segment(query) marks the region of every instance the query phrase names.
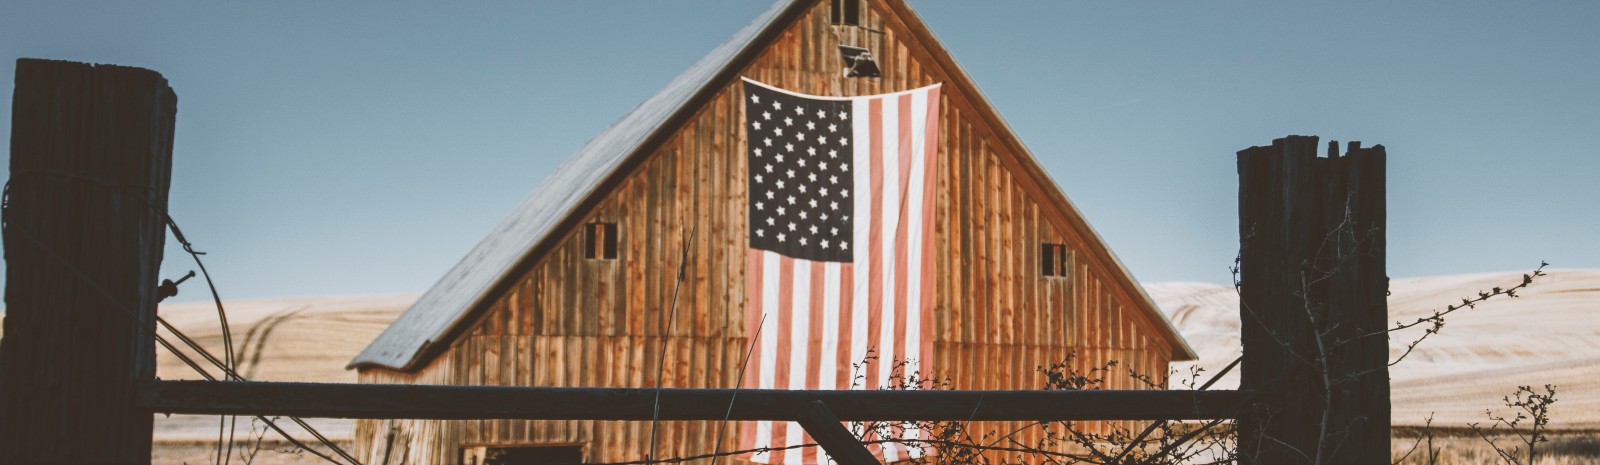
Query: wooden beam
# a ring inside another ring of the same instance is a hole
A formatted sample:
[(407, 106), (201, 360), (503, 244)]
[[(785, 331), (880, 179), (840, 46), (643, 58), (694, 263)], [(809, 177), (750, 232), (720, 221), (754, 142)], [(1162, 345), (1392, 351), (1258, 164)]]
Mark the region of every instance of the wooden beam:
[[(140, 386), (137, 405), (157, 413), (211, 414), (245, 414), (337, 418), (408, 419), (651, 420), (657, 390), (646, 388), (574, 388), (495, 386), (392, 385), (250, 382), (152, 381)], [(1018, 421), (1201, 419), (1229, 418), (1251, 395), (1241, 391), (812, 391), (706, 389), (660, 389), (660, 420), (723, 420), (793, 420), (799, 405), (820, 399), (838, 413), (842, 421), (918, 421), (937, 420)], [(737, 395), (729, 416), (729, 401)]]
[(859, 439), (843, 426), (841, 422), (822, 401), (811, 401), (800, 405), (795, 420), (827, 453), (832, 460), (841, 465), (881, 465)]
[(11, 463), (149, 463), (153, 416), (133, 406), (136, 383), (155, 378), (153, 331), (159, 268), (162, 258), (177, 97), (160, 73), (138, 68), (31, 59), (17, 60), (13, 108), (10, 171), (4, 233), (6, 272), (4, 338), (0, 340), (0, 452)]

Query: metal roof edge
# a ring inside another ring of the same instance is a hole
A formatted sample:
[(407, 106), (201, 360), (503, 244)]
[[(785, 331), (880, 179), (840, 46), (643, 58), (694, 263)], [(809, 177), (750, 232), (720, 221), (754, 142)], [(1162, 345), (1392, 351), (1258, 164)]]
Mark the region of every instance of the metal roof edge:
[[(550, 239), (550, 235), (603, 186), (619, 174), (620, 169), (646, 152), (666, 134), (671, 134), (667, 122), (679, 121), (696, 109), (694, 104), (715, 93), (719, 84), (753, 58), (753, 45), (769, 41), (816, 0), (778, 0), (769, 9), (639, 105), (592, 138), (544, 181), (417, 301), (348, 364), (345, 369), (383, 368), (412, 372), (457, 329), (486, 305), (486, 297), (531, 259)], [(564, 176), (588, 167), (590, 161), (604, 162), (603, 175), (580, 178), (589, 182), (577, 189), (567, 189)], [(502, 233), (517, 230), (523, 220), (545, 219), (531, 234), (514, 246), (501, 245)], [(448, 305), (456, 299), (454, 314), (446, 319), (427, 319), (426, 313)], [(522, 252), (498, 257), (494, 265), (483, 265), (484, 259), (495, 250), (508, 248)], [(456, 287), (465, 283), (475, 289), (469, 302), (462, 304)], [(472, 275), (473, 268), (499, 268), (491, 279)], [(541, 209), (539, 204), (552, 200), (561, 200), (557, 210)], [(634, 139), (622, 147), (606, 147), (617, 138)], [(428, 328), (415, 328), (405, 323), (427, 324)], [(460, 283), (460, 278), (474, 279), (478, 282)], [(635, 129), (641, 126), (651, 128), (641, 133)]]

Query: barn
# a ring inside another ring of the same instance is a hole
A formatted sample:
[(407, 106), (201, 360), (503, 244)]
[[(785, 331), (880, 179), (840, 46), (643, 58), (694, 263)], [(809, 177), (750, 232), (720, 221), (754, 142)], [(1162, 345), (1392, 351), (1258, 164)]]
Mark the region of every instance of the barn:
[[(923, 91), (928, 132), (916, 143), (928, 153), (920, 181), (918, 259), (895, 268), (915, 284), (901, 299), (899, 319), (870, 331), (913, 340), (897, 349), (886, 339), (871, 339), (873, 353), (912, 360), (923, 375), (947, 378), (955, 389), (1035, 389), (1044, 382), (1035, 369), (1077, 352), (1075, 363), (1087, 368), (1112, 360), (1141, 373), (1162, 374), (1170, 362), (1196, 356), (958, 65), (903, 0), (783, 0), (580, 149), (350, 363), (363, 383), (549, 386), (721, 388), (873, 388), (882, 383), (883, 359), (856, 369), (862, 338), (850, 350), (804, 349), (777, 359), (790, 384), (771, 385), (770, 369), (752, 365), (742, 378), (746, 354), (802, 347), (803, 331), (824, 339), (848, 338), (848, 320), (826, 312), (772, 311), (772, 288), (750, 283), (788, 273), (753, 259), (759, 187), (752, 158), (753, 88), (836, 99)], [(356, 428), (357, 449), (364, 464), (454, 464), (481, 460), (604, 463), (643, 460), (653, 431), (647, 422), (364, 420)], [(712, 451), (719, 431), (728, 432), (720, 451), (748, 444), (783, 445), (785, 424), (723, 427), (716, 422), (668, 422), (655, 429), (657, 457), (684, 457)], [(784, 464), (817, 460), (813, 452), (745, 455), (734, 460)], [(810, 379), (781, 360), (833, 366)], [(782, 293), (825, 295), (822, 284)], [(889, 462), (906, 456), (886, 447), (874, 450)], [(1115, 376), (1106, 388), (1136, 388), (1131, 381)], [(866, 370), (865, 383), (856, 383), (851, 370)]]

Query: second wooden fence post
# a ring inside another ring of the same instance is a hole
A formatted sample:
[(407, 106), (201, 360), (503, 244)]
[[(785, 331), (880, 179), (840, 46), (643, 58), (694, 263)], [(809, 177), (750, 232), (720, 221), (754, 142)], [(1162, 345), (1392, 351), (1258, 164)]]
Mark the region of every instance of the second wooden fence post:
[(1389, 403), (1385, 250), (1385, 152), (1382, 146), (1363, 148), (1353, 142), (1342, 157), (1333, 143), (1326, 158), (1318, 157), (1317, 137), (1289, 136), (1266, 147), (1254, 147), (1238, 152), (1240, 183), (1240, 268), (1243, 359), (1240, 390), (1260, 391), (1259, 401), (1241, 413), (1238, 426), (1240, 464), (1389, 464)]

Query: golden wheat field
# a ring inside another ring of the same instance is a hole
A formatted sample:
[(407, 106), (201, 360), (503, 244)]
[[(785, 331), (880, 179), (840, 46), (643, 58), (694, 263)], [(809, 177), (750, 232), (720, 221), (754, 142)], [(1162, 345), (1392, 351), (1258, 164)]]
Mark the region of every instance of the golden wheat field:
[[(1558, 402), (1553, 405), (1551, 426), (1562, 430), (1600, 430), (1600, 269), (1563, 269), (1550, 271), (1514, 298), (1498, 297), (1448, 316), (1442, 330), (1419, 345), (1415, 351), (1390, 369), (1392, 393), (1392, 423), (1403, 426), (1420, 426), (1431, 414), (1437, 427), (1460, 428), (1484, 420), (1483, 410), (1501, 406), (1501, 399), (1521, 386), (1556, 385)], [(1194, 364), (1215, 372), (1239, 355), (1238, 296), (1231, 286), (1187, 283), (1155, 283), (1145, 287), (1200, 355), (1200, 362), (1174, 365), (1181, 374)], [(1521, 282), (1523, 271), (1391, 280), (1390, 320), (1408, 322), (1495, 287), (1506, 288)], [(1402, 354), (1406, 344), (1422, 334), (1427, 325), (1392, 334), (1390, 342), (1391, 360)], [(1216, 388), (1237, 388), (1237, 372), (1224, 377)]]
[[(1392, 370), (1393, 421), (1397, 428), (1394, 456), (1406, 464), (1428, 464), (1425, 445), (1412, 450), (1417, 428), (1431, 415), (1438, 432), (1434, 440), (1439, 464), (1499, 463), (1485, 441), (1464, 434), (1468, 422), (1485, 422), (1485, 408), (1505, 412), (1501, 399), (1520, 385), (1556, 384), (1558, 401), (1552, 405), (1551, 426), (1559, 432), (1540, 448), (1551, 453), (1538, 461), (1542, 464), (1600, 464), (1600, 315), (1600, 269), (1554, 270), (1512, 299), (1499, 298), (1450, 316), (1443, 331), (1428, 340)], [(416, 296), (380, 296), (277, 299), (227, 302), (228, 316), (241, 373), (252, 380), (355, 382), (355, 373), (343, 369), (346, 362), (414, 300)], [(1154, 283), (1145, 287), (1203, 358), (1195, 365), (1215, 370), (1238, 355), (1237, 296), (1229, 286), (1187, 283)], [(1390, 319), (1409, 321), (1493, 287), (1508, 287), (1520, 281), (1521, 271), (1403, 279), (1391, 281)], [(156, 464), (209, 463), (216, 457), (217, 417), (156, 416)], [(166, 319), (220, 354), (222, 338), (214, 308), (209, 302), (164, 304), (159, 311)], [(280, 453), (290, 447), (265, 441), (250, 464), (319, 463), (321, 459), (306, 453)], [(158, 375), (165, 379), (199, 379), (170, 354), (160, 353)], [(312, 420), (312, 425), (339, 441), (349, 441), (354, 426), (350, 420)], [(1415, 334), (1398, 333), (1390, 342), (1396, 357)], [(243, 445), (252, 427), (249, 418), (241, 418), (236, 431)], [(241, 463), (250, 449), (234, 449), (232, 463)], [(1236, 378), (1228, 376), (1217, 387), (1236, 387)]]

